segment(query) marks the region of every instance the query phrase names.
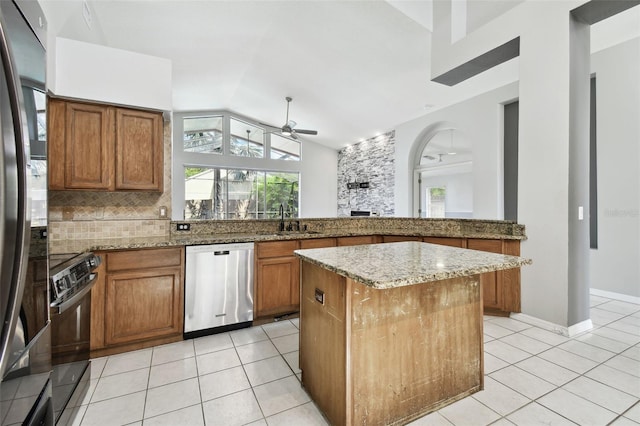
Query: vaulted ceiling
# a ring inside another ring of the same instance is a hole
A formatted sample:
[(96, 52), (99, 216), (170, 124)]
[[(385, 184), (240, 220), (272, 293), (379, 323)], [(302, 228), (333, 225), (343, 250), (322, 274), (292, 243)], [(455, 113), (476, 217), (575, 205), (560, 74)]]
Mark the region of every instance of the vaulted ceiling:
[[(173, 111), (227, 109), (276, 126), (284, 125), (286, 109), (285, 96), (292, 96), (290, 116), (301, 128), (318, 130), (318, 135), (305, 138), (337, 149), (392, 129), (399, 124), (517, 79), (517, 58), (453, 87), (430, 82), (431, 0), (414, 2), (373, 0), (367, 1), (241, 1), (185, 0), (97, 0), (84, 2), (80, 0), (40, 0), (53, 35), (170, 59), (173, 65)], [(523, 0), (477, 1), (469, 9), (468, 25), (481, 25), (497, 13), (501, 13)]]

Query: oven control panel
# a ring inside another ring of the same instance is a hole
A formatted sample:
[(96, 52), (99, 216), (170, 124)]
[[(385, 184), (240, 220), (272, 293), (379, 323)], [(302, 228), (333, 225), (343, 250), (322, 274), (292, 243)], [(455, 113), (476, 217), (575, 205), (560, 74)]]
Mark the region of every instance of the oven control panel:
[(100, 265), (101, 261), (100, 257), (92, 253), (85, 253), (78, 255), (73, 255), (68, 259), (51, 268), (50, 273), (50, 279), (52, 295), (52, 305), (66, 298), (80, 290), (95, 277), (92, 271)]

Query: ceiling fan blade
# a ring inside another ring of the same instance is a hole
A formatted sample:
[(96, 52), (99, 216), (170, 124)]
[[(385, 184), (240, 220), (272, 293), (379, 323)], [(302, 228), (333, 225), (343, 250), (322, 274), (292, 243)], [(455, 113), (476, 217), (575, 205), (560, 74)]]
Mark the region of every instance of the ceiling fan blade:
[(291, 138), (295, 140), (299, 139), (298, 138), (297, 133), (296, 135), (297, 131), (293, 130), (289, 136)]
[(300, 129), (296, 129), (295, 131), (296, 133), (312, 135), (316, 135), (319, 133), (315, 130), (310, 130)]

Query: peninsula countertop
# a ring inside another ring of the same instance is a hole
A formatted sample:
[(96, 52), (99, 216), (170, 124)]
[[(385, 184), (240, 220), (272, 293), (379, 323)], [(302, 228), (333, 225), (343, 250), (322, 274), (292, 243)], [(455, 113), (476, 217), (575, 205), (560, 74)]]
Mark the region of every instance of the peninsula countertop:
[(390, 243), (297, 250), (293, 253), (302, 259), (343, 276), (356, 280), (367, 286), (378, 289), (385, 289), (472, 275), (499, 270), (516, 268), (533, 262), (529, 259), (520, 257), (418, 242)]

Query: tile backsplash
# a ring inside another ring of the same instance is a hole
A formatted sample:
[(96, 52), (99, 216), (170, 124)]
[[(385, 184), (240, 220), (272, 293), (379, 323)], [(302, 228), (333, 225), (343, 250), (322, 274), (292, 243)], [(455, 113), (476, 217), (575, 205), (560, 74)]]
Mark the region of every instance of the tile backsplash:
[[(350, 210), (362, 210), (369, 211), (373, 214), (383, 216), (393, 216), (395, 211), (394, 202), (395, 168), (394, 164), (395, 130), (347, 147), (339, 151), (338, 158), (338, 216), (350, 216)], [(348, 189), (347, 184), (359, 182), (368, 182), (368, 188)]]

